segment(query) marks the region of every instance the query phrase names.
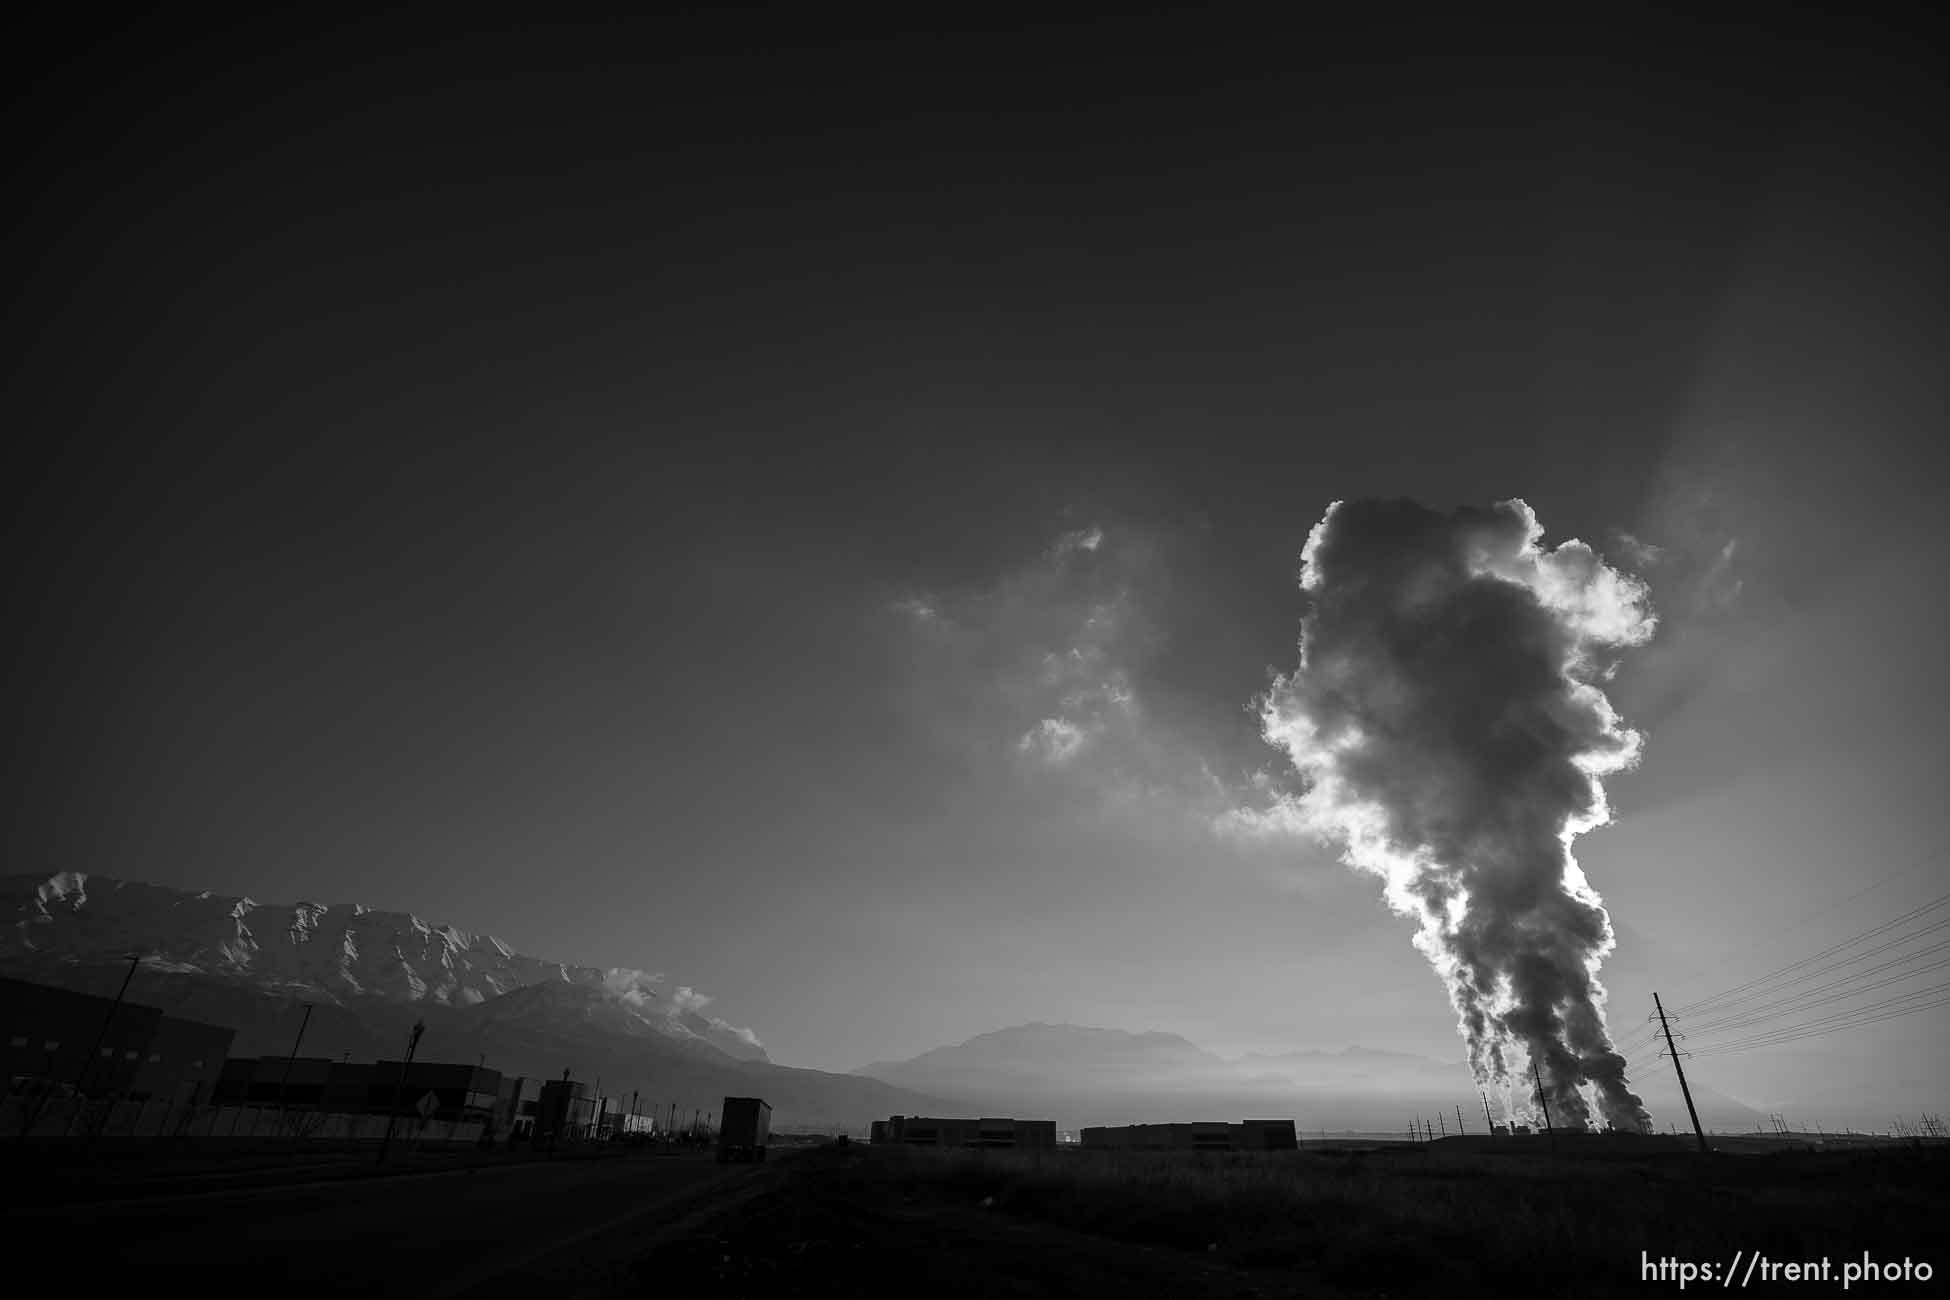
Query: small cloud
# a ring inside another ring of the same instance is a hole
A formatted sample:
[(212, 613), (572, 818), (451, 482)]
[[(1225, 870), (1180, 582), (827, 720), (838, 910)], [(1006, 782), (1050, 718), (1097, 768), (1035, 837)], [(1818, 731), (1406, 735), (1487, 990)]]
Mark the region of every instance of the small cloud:
[(713, 1018), (711, 1024), (716, 1028), (755, 1048), (761, 1048), (762, 1044), (755, 1032), (748, 1028), (732, 1026), (726, 1022)]
[(1666, 558), (1666, 548), (1647, 542), (1624, 530), (1617, 530), (1614, 535), (1614, 548), (1634, 566), (1643, 568), (1656, 566)]
[(671, 994), (671, 1003), (679, 1012), (697, 1012), (714, 1000), (710, 997), (699, 993), (687, 986), (680, 986)]
[(1083, 746), (1088, 737), (1081, 727), (1064, 718), (1045, 718), (1023, 735), (1016, 746), (1020, 752), (1036, 754), (1050, 764), (1061, 764), (1074, 756)]
[(1075, 530), (1061, 535), (1053, 546), (1053, 553), (1059, 556), (1079, 551), (1096, 552), (1103, 543), (1103, 533), (1100, 527), (1093, 526), (1087, 529)]
[(1250, 841), (1259, 841), (1291, 837), (1311, 837), (1315, 829), (1299, 802), (1289, 797), (1280, 797), (1266, 807), (1239, 806), (1226, 809), (1211, 818), (1211, 828), (1223, 838)]
[(1719, 549), (1699, 579), (1694, 592), (1695, 607), (1702, 612), (1723, 613), (1731, 609), (1741, 595), (1743, 580), (1734, 571), (1734, 561), (1738, 546), (1738, 538), (1729, 538)]
[(915, 597), (892, 602), (888, 607), (893, 611), (923, 623), (939, 621), (941, 616), (936, 606), (930, 601), (924, 598)]

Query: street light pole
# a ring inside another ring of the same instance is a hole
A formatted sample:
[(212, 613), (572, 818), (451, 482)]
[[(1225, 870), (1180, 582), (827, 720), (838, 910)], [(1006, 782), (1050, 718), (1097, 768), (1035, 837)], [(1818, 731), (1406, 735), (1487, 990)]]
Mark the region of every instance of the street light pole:
[(408, 1051), (402, 1064), (396, 1085), (395, 1100), (389, 1110), (388, 1121), (379, 1155), (379, 1164), (385, 1162), (392, 1137), (407, 1074), (419, 1041), (425, 1029), (424, 1022), (417, 1019), (410, 1032)]
[(71, 1128), (75, 1115), (85, 1103), (83, 1086), (118, 1011), (122, 1003), (130, 982), (141, 959), (139, 954), (131, 957), (129, 969), (105, 1018), (89, 1056), (82, 1061), (74, 1087), (76, 1093), (75, 1106), (70, 1112), (66, 1131)]
[(279, 1094), (281, 1123), (285, 1120), (287, 1113), (287, 1100), (288, 1078), (305, 1034), (313, 1005), (305, 1002), (303, 1019), (292, 1049), (289, 1055), (281, 1078)]

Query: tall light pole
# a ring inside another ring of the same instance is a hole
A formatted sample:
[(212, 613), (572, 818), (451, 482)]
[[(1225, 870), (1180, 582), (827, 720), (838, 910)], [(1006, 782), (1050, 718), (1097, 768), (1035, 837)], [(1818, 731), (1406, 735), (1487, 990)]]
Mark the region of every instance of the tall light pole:
[(139, 954), (131, 956), (129, 969), (105, 1018), (89, 1056), (82, 1061), (74, 1087), (76, 1093), (75, 1106), (70, 1112), (66, 1130), (71, 1128), (75, 1115), (84, 1103), (83, 1086), (96, 1058), (100, 1055), (103, 1043), (122, 1003), (127, 989), (141, 958)]
[(285, 1120), (287, 1109), (286, 1097), (289, 1075), (302, 1042), (313, 1007), (311, 1003), (305, 1003), (303, 1019), (281, 1077), (279, 1094), (280, 1108), (280, 1122)]
[(379, 1163), (384, 1164), (392, 1137), (407, 1074), (419, 1041), (425, 1029), (424, 1021), (416, 1020), (410, 1032), (408, 1049), (402, 1064), (396, 1085), (395, 1100), (389, 1111), (388, 1121), (379, 1155)]

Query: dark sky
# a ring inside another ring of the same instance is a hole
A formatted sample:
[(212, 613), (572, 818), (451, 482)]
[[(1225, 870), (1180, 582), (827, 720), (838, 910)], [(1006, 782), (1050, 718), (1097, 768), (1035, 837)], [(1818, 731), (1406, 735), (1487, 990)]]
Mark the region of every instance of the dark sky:
[[(1223, 787), (1269, 761), (1246, 705), (1295, 654), (1298, 547), (1332, 499), (1407, 495), (1441, 507), (1524, 496), (1556, 539), (1662, 547), (1652, 591), (1669, 630), (1616, 697), (1652, 733), (1645, 770), (1617, 782), (1619, 863), (1785, 823), (1763, 793), (1671, 826), (1657, 819), (1812, 741), (1860, 728), (1861, 799), (1828, 813), (1838, 835), (1929, 842), (1937, 817), (1890, 793), (1942, 756), (1931, 632), (1940, 631), (1943, 207), (1920, 24), (1855, 16), (1822, 27), (1438, 22), (1256, 29), (1158, 18), (1013, 30), (866, 28), (725, 9), (622, 26), (468, 28), (400, 20), (200, 29), (173, 13), (114, 28), (31, 18), (10, 34), (10, 186), (9, 543), (14, 579), (7, 835), (11, 870), (80, 869), (219, 890), (410, 908), (551, 957), (671, 970), (792, 1062), (842, 1067), (1034, 1017), (1181, 1029), (1221, 1046), (1360, 1041), (1454, 1051), (1440, 991), (1369, 888), (1305, 845), (1284, 866), (1232, 859), (1166, 813), (1203, 760)], [(1073, 650), (1124, 675), (1146, 719), (1102, 779), (1052, 785), (1022, 771), (1016, 741), (1062, 683), (1034, 666)], [(1787, 867), (1761, 849), (1710, 894), (1829, 898), (1832, 854)], [(1700, 905), (1657, 874), (1627, 925), (1686, 952)], [(1394, 980), (1364, 1021), (1310, 1015), (1307, 989)], [(1265, 998), (1215, 1010), (1247, 978)], [(1667, 839), (1631, 842), (1634, 808)], [(1307, 966), (1317, 943), (1359, 948)]]

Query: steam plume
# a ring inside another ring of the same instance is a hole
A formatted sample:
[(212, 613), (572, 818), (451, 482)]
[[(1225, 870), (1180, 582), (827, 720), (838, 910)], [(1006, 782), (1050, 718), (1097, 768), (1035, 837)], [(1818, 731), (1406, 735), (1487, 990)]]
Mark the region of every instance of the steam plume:
[(1447, 985), (1477, 1078), (1507, 1096), (1529, 1093), (1526, 1057), (1538, 1065), (1554, 1123), (1577, 1130), (1590, 1126), (1589, 1084), (1604, 1119), (1619, 1129), (1643, 1131), (1649, 1120), (1605, 1028), (1599, 966), (1615, 945), (1608, 915), (1570, 853), (1575, 836), (1610, 819), (1600, 778), (1636, 763), (1642, 737), (1623, 726), (1599, 686), (1616, 667), (1606, 656), (1649, 639), (1655, 625), (1642, 583), (1610, 568), (1581, 541), (1541, 549), (1542, 529), (1528, 504), (1515, 500), (1444, 515), (1407, 501), (1335, 502), (1312, 531), (1303, 553), (1302, 585), (1314, 599), (1301, 631), (1300, 666), (1259, 701), (1266, 740), (1289, 753), (1308, 786), (1277, 812), (1344, 847), (1344, 861), (1384, 877), (1390, 906), (1421, 923), (1415, 941)]

